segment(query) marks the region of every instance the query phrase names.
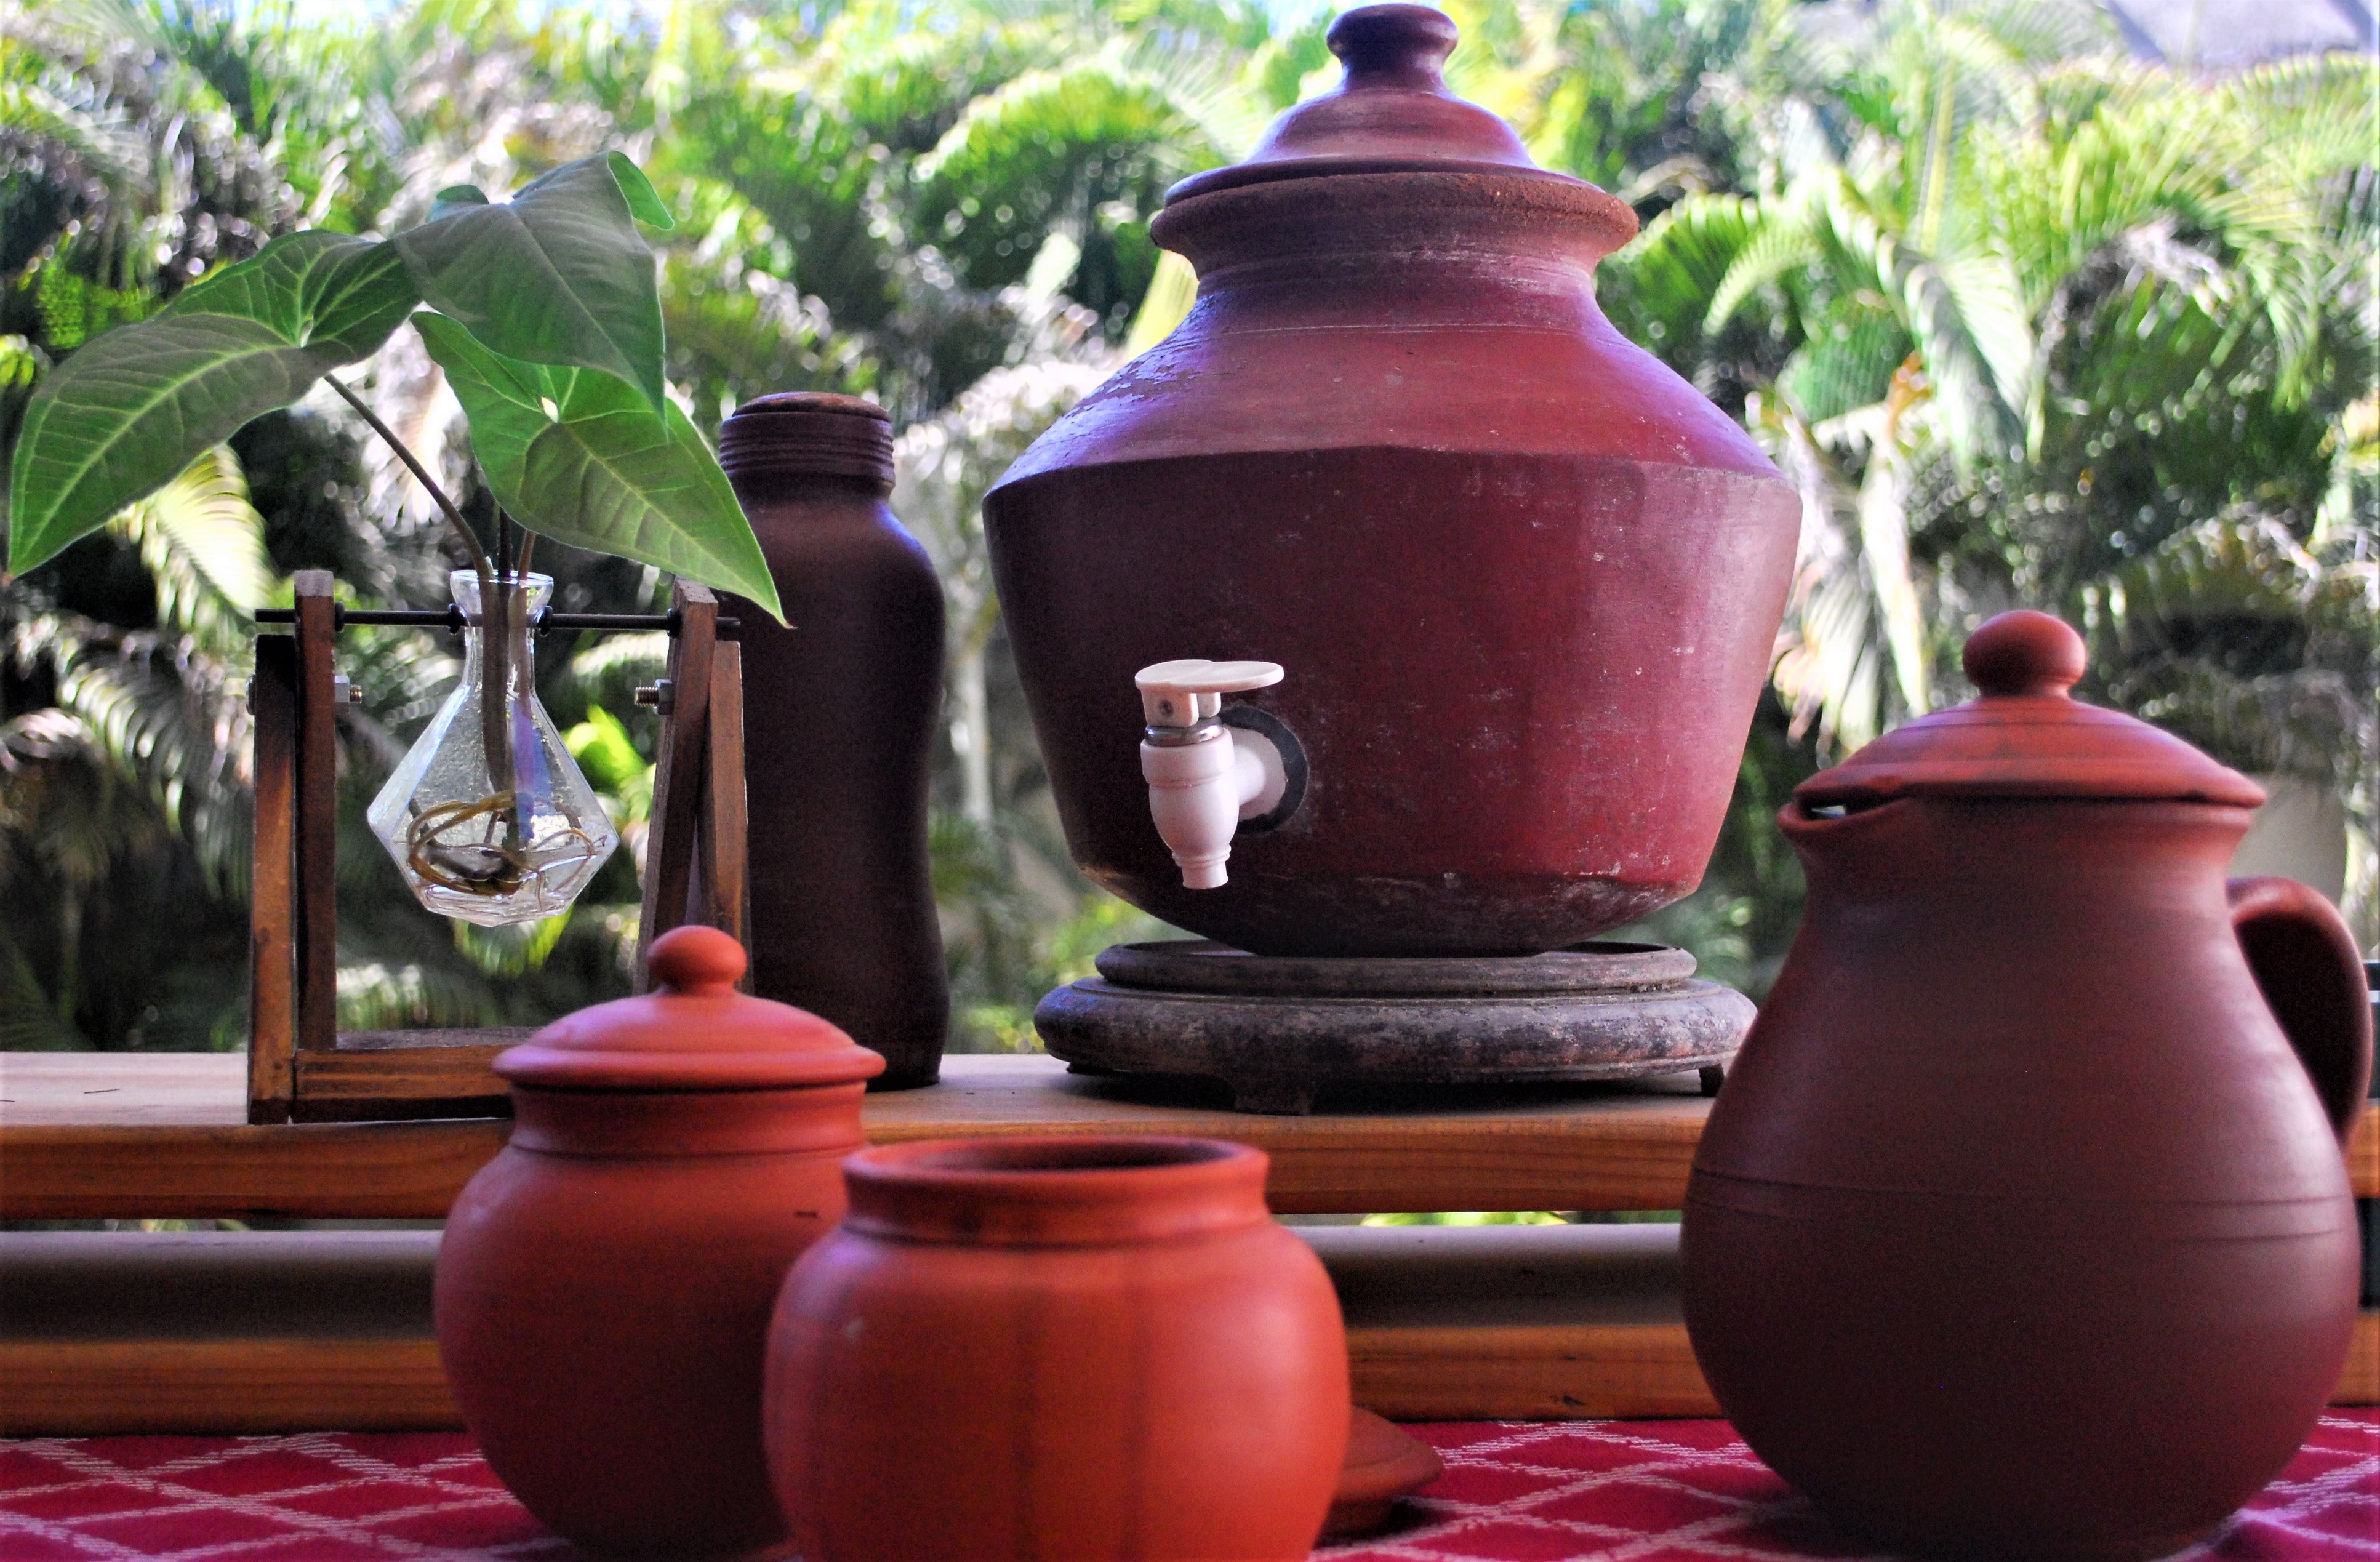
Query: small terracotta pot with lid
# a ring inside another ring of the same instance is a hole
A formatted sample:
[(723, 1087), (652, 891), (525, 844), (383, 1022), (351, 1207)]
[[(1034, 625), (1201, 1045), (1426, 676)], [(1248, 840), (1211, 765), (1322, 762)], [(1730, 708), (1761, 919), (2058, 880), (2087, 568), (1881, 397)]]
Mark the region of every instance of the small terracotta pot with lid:
[(2323, 897), (2292, 880), (2224, 878), (2262, 790), (2148, 724), (2069, 697), (2084, 667), (2082, 639), (2056, 618), (2017, 611), (1979, 628), (1964, 653), (1978, 699), (1911, 722), (1800, 787), (1779, 821), (1808, 872), (1809, 907), (1796, 943), (1720, 1094), (1697, 1150), (1682, 1229), (1686, 1325), (1712, 1392), (1755, 1451), (1837, 1519), (1909, 1550), (1995, 1557), (2131, 1558), (2170, 1553), (2217, 1524), (2287, 1464), (2338, 1382), (2357, 1310), (2360, 1241), (2341, 1148), (2361, 1113), (2371, 1066), (2372, 1023), (2353, 937)]
[(442, 1363), (466, 1421), (496, 1474), (536, 1517), (589, 1551), (610, 1556), (721, 1557), (773, 1555), (785, 1538), (761, 1453), (760, 1382), (770, 1309), (789, 1265), (844, 1215), (840, 1158), (862, 1146), (860, 1097), (884, 1061), (814, 1015), (735, 992), (746, 955), (730, 936), (689, 926), (657, 938), (649, 954), (656, 992), (577, 1011), (498, 1057), (493, 1068), (512, 1084), (516, 1125), (507, 1147), (472, 1179), (451, 1211), (437, 1266), (434, 1308)]
[(1014, 1562), (1050, 1557), (1283, 1562), (1306, 1556), (1331, 1505), (1349, 1435), (1348, 1365), (1337, 1296), (1317, 1256), (1270, 1217), (1262, 1193), (1268, 1157), (1246, 1147), (1205, 1140), (1075, 1137), (927, 1142), (869, 1150), (846, 1162), (851, 1215), (788, 1276), (771, 1336), (767, 1392), (767, 1444), (796, 1551), (810, 1562)]

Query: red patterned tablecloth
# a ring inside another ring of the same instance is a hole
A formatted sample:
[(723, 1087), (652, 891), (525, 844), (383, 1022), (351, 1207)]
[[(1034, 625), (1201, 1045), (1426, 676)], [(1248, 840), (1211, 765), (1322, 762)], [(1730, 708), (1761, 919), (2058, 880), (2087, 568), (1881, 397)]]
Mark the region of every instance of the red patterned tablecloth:
[[(472, 1562), (498, 1558), (566, 1562), (572, 1549), (542, 1530), (498, 1486), (464, 1435), (317, 1435), (277, 1437), (134, 1437), (0, 1441), (0, 1557), (9, 1562), (97, 1558), (222, 1562), (336, 1562), (364, 1558)], [(1828, 1530), (1718, 1421), (1427, 1424), (1414, 1428), (1444, 1454), (1449, 1473), (1408, 1507), (1390, 1534), (1318, 1553), (1329, 1562), (1470, 1562), (1603, 1558), (1645, 1562), (1769, 1562), (1878, 1556)], [(2210, 1543), (2182, 1555), (2237, 1562), (2372, 1562), (2380, 1557), (2380, 1411), (2327, 1415), (2292, 1465)]]

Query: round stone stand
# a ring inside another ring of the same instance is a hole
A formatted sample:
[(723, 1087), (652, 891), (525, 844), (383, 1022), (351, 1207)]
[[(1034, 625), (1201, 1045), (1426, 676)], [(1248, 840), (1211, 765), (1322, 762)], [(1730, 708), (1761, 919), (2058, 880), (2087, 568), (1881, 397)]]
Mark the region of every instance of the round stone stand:
[(1530, 957), (1311, 958), (1256, 956), (1212, 942), (1189, 940), (1111, 946), (1096, 959), (1099, 975), (1051, 991), (1036, 1009), (1035, 1023), (1048, 1051), (1083, 1072), (1207, 1076), (1225, 1082), (1238, 1111), (1291, 1115), (1306, 1113), (1324, 1085), (1607, 1081), (1700, 1072), (1705, 1093), (1713, 1093), (1755, 1014), (1752, 1002), (1729, 987), (1694, 977), (1694, 956), (1664, 946), (1605, 941)]

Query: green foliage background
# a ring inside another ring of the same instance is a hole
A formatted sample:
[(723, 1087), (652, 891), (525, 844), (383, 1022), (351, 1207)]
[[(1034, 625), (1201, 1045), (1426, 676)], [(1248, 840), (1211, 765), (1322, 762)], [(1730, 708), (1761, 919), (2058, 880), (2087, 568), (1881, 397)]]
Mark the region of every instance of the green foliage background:
[[(1645, 929), (1694, 949), (1714, 975), (1761, 991), (1799, 918), (1800, 878), (1768, 821), (1795, 780), (1898, 719), (1963, 697), (1955, 650), (1982, 616), (2021, 603), (2063, 612), (2093, 638), (2092, 697), (2160, 720), (2245, 769), (2298, 774), (2346, 800), (2358, 832), (2349, 909), (2373, 928), (2380, 408), (2375, 393), (2375, 74), (2370, 57), (2296, 60), (2219, 79), (2135, 64), (2082, 0), (1884, 0), (1860, 6), (1759, 0), (1458, 3), (1454, 88), (1509, 117), (1542, 163), (1596, 180), (1636, 205), (1645, 234), (1601, 272), (1605, 309), (1763, 439), (1806, 503), (1796, 594), (1706, 887)], [(42, 376), (109, 326), (153, 314), (199, 279), (301, 227), (382, 236), (420, 221), (442, 188), (514, 188), (570, 160), (617, 147), (648, 169), (678, 225), (660, 245), (670, 386), (704, 436), (743, 398), (805, 387), (874, 395), (902, 428), (899, 510), (933, 551), (950, 598), (949, 706), (932, 843), (965, 1047), (1028, 1046), (1030, 1002), (1109, 941), (1157, 931), (1068, 866), (991, 594), (976, 501), (1036, 432), (1186, 309), (1190, 279), (1146, 232), (1170, 182), (1244, 153), (1273, 113), (1335, 79), (1319, 28), (1235, 0), (980, 0), (676, 6), (650, 24), (608, 8), (430, 0), (320, 24), (227, 0), (31, 0), (0, 14), (0, 446)], [(426, 495), (321, 395), (253, 423), (164, 489), (0, 595), (0, 1047), (236, 1047), (244, 1033), (248, 616), (300, 567), (332, 568), (362, 600), (434, 604), (447, 566)], [(567, 919), (507, 934), (421, 914), (360, 828), (360, 808), (456, 672), (443, 636), (350, 636), (362, 707), (343, 719), (342, 1023), (524, 1023), (625, 990), (636, 867), (625, 853)], [(657, 672), (657, 643), (555, 639), (540, 648), (541, 692), (639, 842), (653, 732), (628, 695)], [(493, 498), (469, 462), (455, 394), (409, 332), (346, 374), (485, 522)], [(569, 609), (650, 608), (666, 584), (637, 564), (545, 551)]]

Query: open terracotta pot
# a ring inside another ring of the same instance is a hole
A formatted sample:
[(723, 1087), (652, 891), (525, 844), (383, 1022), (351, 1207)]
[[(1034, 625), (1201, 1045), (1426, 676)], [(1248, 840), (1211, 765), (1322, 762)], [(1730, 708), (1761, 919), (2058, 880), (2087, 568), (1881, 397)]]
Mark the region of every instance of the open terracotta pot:
[(1314, 1253), (1270, 1219), (1262, 1193), (1267, 1157), (1246, 1147), (1202, 1140), (1083, 1137), (931, 1142), (869, 1150), (846, 1161), (850, 1216), (788, 1276), (771, 1338), (766, 1400), (770, 1459), (796, 1552), (812, 1561), (1017, 1562), (1047, 1557), (1292, 1559), (1306, 1556), (1330, 1507), (1349, 1432), (1347, 1357), (1336, 1294)]

